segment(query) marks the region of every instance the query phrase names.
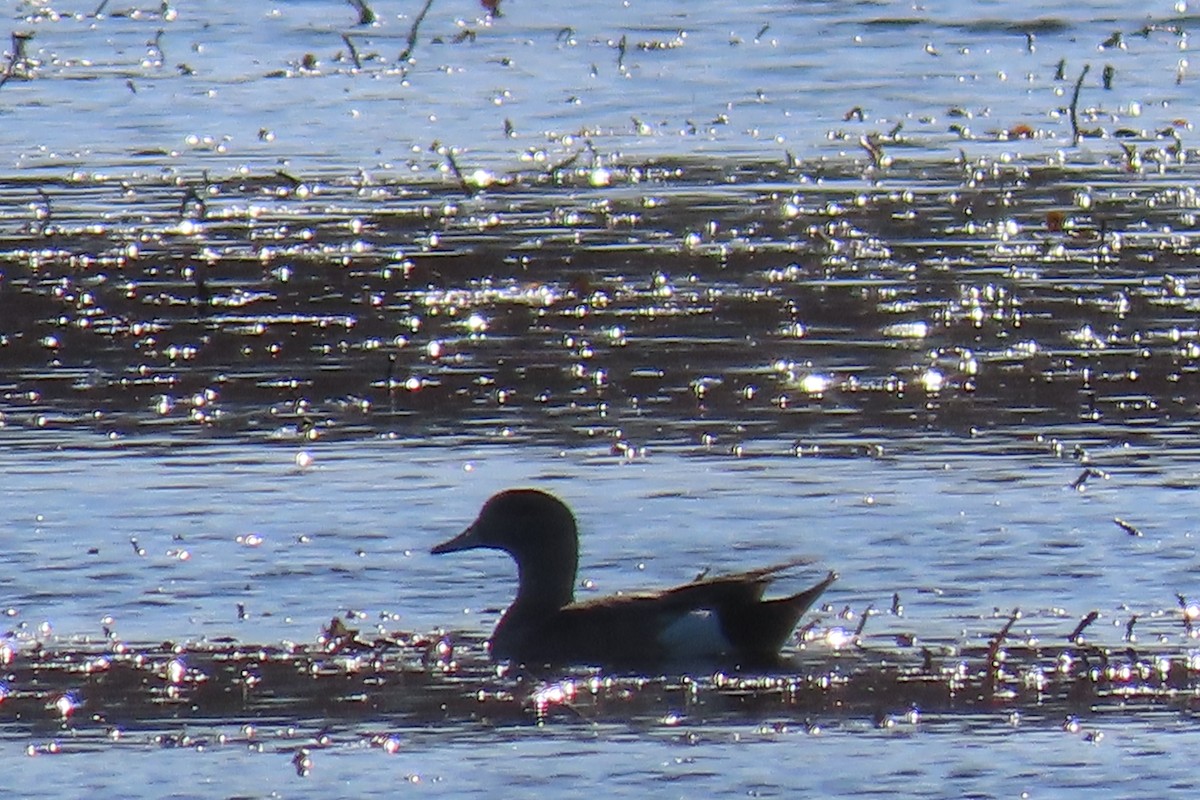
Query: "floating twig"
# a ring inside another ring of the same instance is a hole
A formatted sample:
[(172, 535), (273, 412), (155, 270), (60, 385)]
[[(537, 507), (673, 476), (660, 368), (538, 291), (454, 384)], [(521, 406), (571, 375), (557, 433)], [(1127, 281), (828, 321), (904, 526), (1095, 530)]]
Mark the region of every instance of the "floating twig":
[(408, 35), (406, 47), (399, 56), (398, 60), (402, 62), (408, 61), (416, 45), (419, 34), (419, 28), (433, 4), (434, 0), (426, 0), (425, 4), (414, 20)]
[(1119, 527), (1131, 536), (1142, 537), (1143, 535), (1142, 531), (1133, 525), (1122, 519), (1114, 516), (1113, 522)]
[(1087, 482), (1092, 478), (1099, 478), (1106, 479), (1110, 476), (1102, 471), (1087, 466), (1080, 474), (1069, 486), (1076, 491), (1083, 491)]
[(619, 71), (623, 72), (625, 69), (623, 62), (627, 51), (627, 36), (623, 34), (616, 46), (618, 53), (617, 66)]

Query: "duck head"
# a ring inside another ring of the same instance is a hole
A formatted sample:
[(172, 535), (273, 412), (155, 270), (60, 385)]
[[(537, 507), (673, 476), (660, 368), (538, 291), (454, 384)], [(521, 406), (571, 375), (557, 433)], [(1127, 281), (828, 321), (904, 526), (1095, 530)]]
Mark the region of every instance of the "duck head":
[(509, 554), (517, 564), (519, 588), (515, 605), (561, 607), (572, 602), (578, 559), (578, 532), (574, 515), (564, 503), (549, 493), (532, 489), (514, 489), (501, 492), (487, 500), (477, 518), (459, 535), (433, 548), (433, 555), (480, 548), (501, 550)]

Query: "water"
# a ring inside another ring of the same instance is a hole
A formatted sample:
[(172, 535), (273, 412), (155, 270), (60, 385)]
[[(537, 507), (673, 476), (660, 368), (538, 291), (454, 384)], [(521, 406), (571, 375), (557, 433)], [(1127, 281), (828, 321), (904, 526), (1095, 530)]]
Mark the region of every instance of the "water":
[[(379, 6), (376, 27), (358, 27), (353, 9), (334, 2), (306, 0), (234, 10), (212, 2), (174, 6), (166, 19), (149, 3), (142, 14), (116, 15), (132, 6), (110, 2), (102, 19), (91, 17), (97, 2), (48, 9), (32, 3), (18, 6), (11, 28), (36, 34), (28, 48), (41, 59), (34, 81), (5, 84), (7, 120), (0, 147), (19, 168), (181, 168), (310, 169), (320, 165), (372, 169), (385, 162), (418, 173), (433, 141), (464, 150), (464, 165), (512, 169), (528, 153), (580, 150), (581, 139), (592, 138), (600, 150), (637, 155), (689, 152), (730, 155), (857, 151), (859, 134), (902, 124), (911, 136), (936, 139), (942, 151), (962, 146), (947, 128), (958, 123), (980, 136), (1021, 123), (1048, 130), (1059, 145), (1070, 129), (1060, 110), (1069, 104), (1070, 85), (1086, 62), (1094, 66), (1085, 108), (1095, 107), (1097, 121), (1156, 131), (1190, 110), (1186, 32), (1193, 12), (1185, 1), (1133, 6), (1112, 0), (1049, 9), (1038, 3), (771, 2), (747, 7), (716, 3), (606, 2), (552, 12), (527, 2), (501, 2), (502, 17), (491, 18), (472, 0), (437, 1), (424, 19), (411, 66), (397, 64), (421, 2)], [(1105, 63), (1117, 70), (1113, 90), (1100, 94), (1098, 79)], [(350, 36), (363, 66), (356, 69), (342, 35)], [(856, 106), (865, 112), (862, 124), (842, 120)], [(1121, 44), (1099, 48), (1116, 30), (1124, 33)], [(1065, 58), (1069, 80), (1055, 80), (1057, 64)], [(847, 130), (848, 140), (828, 142), (830, 130)], [(1163, 28), (1145, 37), (1136, 34), (1153, 22)], [(308, 53), (316, 60), (313, 69), (300, 68)]]
[[(467, 663), (483, 663), (479, 645), (514, 589), (511, 564), (492, 553), (428, 556), (427, 548), (468, 522), (479, 502), (500, 487), (536, 483), (569, 499), (583, 521), (582, 577), (600, 593), (683, 582), (707, 566), (738, 568), (803, 553), (842, 573), (817, 616), (820, 637), (792, 656), (802, 672), (834, 655), (823, 632), (856, 624), (839, 611), (877, 609), (864, 628), (864, 650), (841, 655), (837, 673), (877, 672), (880, 662), (917, 664), (923, 646), (943, 665), (974, 663), (1014, 606), (1024, 611), (1012, 638), (1057, 651), (1088, 610), (1101, 612), (1085, 636), (1119, 658), (1129, 617), (1137, 613), (1137, 651), (1177, 657), (1191, 648), (1176, 610), (1174, 592), (1194, 593), (1195, 556), (1190, 495), (1197, 459), (1134, 446), (1092, 452), (1110, 477), (1077, 491), (1075, 463), (1031, 442), (963, 442), (897, 440), (883, 457), (793, 457), (786, 449), (739, 457), (666, 451), (631, 460), (602, 449), (516, 446), (440, 447), (390, 441), (303, 445), (313, 463), (298, 470), (296, 445), (238, 443), (178, 446), (63, 442), (56, 448), (18, 442), (4, 450), (5, 595), (19, 660), (38, 640), (70, 653), (104, 651), (104, 626), (135, 652), (161, 652), (159, 641), (185, 642), (184, 659), (202, 674), (219, 677), (197, 652), (233, 637), (248, 647), (285, 641), (312, 645), (330, 617), (350, 614), (369, 637), (449, 628)], [(195, 707), (146, 704), (144, 683), (121, 702), (81, 678), (41, 678), (50, 702), (61, 684), (90, 699), (65, 723), (42, 705), (6, 721), (4, 741), (12, 759), (28, 746), (38, 752), (12, 789), (26, 796), (53, 796), (59, 765), (86, 772), (97, 791), (129, 791), (131, 779), (149, 795), (199, 796), (312, 792), (345, 797), (362, 790), (349, 777), (367, 770), (379, 780), (414, 780), (449, 795), (486, 791), (501, 778), (517, 792), (580, 792), (600, 779), (614, 791), (857, 795), (870, 790), (929, 796), (996, 793), (998, 785), (1033, 791), (1167, 780), (1180, 792), (1191, 786), (1145, 753), (1183, 764), (1192, 742), (1188, 701), (1152, 694), (1074, 704), (1047, 693), (1041, 703), (1018, 688), (1018, 699), (991, 704), (922, 702), (922, 718), (907, 720), (907, 700), (846, 689), (841, 712), (821, 700), (736, 702), (709, 685), (690, 703), (686, 692), (625, 688), (598, 705), (580, 698), (577, 713), (556, 712), (538, 729), (524, 699), (537, 685), (509, 684), (517, 699), (490, 712), (473, 695), (496, 680), (474, 666), (445, 695), (436, 677), (364, 688), (368, 701), (315, 706), (301, 682), (264, 671), (263, 701), (232, 714), (197, 698)], [(294, 774), (293, 752), (307, 745), (316, 766), (304, 782)], [(871, 765), (833, 774), (805, 767), (819, 758)], [(805, 747), (794, 770), (779, 767), (771, 748)], [(1112, 523), (1114, 515), (1135, 521), (1146, 535), (1133, 538)], [(1010, 657), (1014, 672), (1026, 660), (1049, 662), (1016, 649)], [(410, 658), (402, 652), (387, 657), (386, 675)], [(889, 614), (892, 592), (899, 592), (904, 615)], [(1062, 729), (1072, 714), (1081, 717), (1079, 729)], [(879, 711), (895, 721), (880, 729)]]
[[(497, 748), (493, 737), (467, 734), (447, 738), (422, 731), (402, 732), (403, 748), (393, 756), (364, 746), (315, 752), (312, 772), (303, 780), (290, 773), (287, 754), (255, 752), (239, 744), (198, 751), (123, 745), (105, 749), (120, 754), (120, 776), (88, 769), (101, 755), (94, 751), (73, 756), (24, 758), (18, 787), (62, 787), (64, 768), (73, 774), (69, 787), (105, 792), (135, 779), (148, 795), (181, 797), (268, 796), (261, 775), (271, 773), (271, 797), (311, 796), (350, 797), (365, 783), (447, 796), (492, 793), (499, 782), (515, 797), (554, 791), (569, 797), (585, 797), (600, 782), (609, 792), (685, 796), (698, 792), (727, 796), (785, 796), (804, 791), (829, 796), (896, 796), (928, 797), (1042, 794), (1049, 774), (1063, 792), (1101, 791), (1132, 798), (1146, 782), (1165, 785), (1165, 792), (1183, 794), (1195, 788), (1188, 754), (1195, 743), (1194, 730), (1169, 724), (1137, 728), (1114, 723), (1098, 745), (1056, 730), (1017, 731), (990, 724), (933, 723), (919, 732), (833, 730), (814, 737), (801, 732), (758, 734), (752, 729), (707, 731), (700, 741), (686, 741), (674, 731), (646, 730), (509, 731), (503, 748)], [(181, 788), (180, 774), (187, 774), (192, 782)]]
[[(359, 796), (384, 784), (449, 795), (542, 794), (827, 796), (1192, 795), (1197, 657), (1184, 608), (1195, 599), (1196, 381), (1196, 208), (1188, 4), (862, 3), (597, 3), (576, 9), (434, 0), (404, 64), (397, 59), (421, 5), (377, 7), (378, 25), (356, 26), (353, 8), (337, 3), (13, 6), (9, 30), (30, 35), (0, 91), (0, 603), (0, 743), (15, 796)], [(830, 568), (841, 574), (776, 676), (525, 674), (494, 670), (481, 645), (513, 593), (512, 565), (494, 553), (431, 557), (427, 548), (463, 528), (490, 493), (515, 485), (540, 485), (566, 498), (582, 521), (582, 596), (683, 583), (702, 571), (752, 567), (803, 554), (814, 560), (776, 588), (795, 591)], [(330, 650), (321, 631), (337, 615), (367, 643)], [(1019, 608), (994, 664), (989, 647)], [(538, 704), (564, 688), (571, 702)], [(1067, 637), (1094, 611), (1079, 643)]]
[[(1129, 446), (1093, 451), (1092, 463), (1108, 474), (1073, 490), (1080, 466), (1032, 443), (978, 440), (967, 445), (947, 437), (939, 444), (898, 440), (878, 458), (792, 457), (783, 443), (758, 445), (759, 455), (704, 455), (666, 450), (631, 460), (597, 448), (549, 449), (530, 445), (441, 448), (411, 443), (355, 442), (308, 445), (72, 446), (50, 449), (16, 447), (5, 452), (4, 527), (10, 537), (6, 596), (31, 628), (47, 621), (60, 637), (100, 636), (102, 619), (124, 639), (147, 642), (235, 635), (244, 642), (307, 640), (332, 615), (353, 608), (408, 631), (463, 626), (486, 632), (512, 594), (511, 567), (505, 558), (485, 552), (432, 559), (426, 550), (465, 526), (488, 495), (512, 485), (541, 485), (565, 497), (581, 518), (585, 556), (580, 577), (601, 594), (686, 581), (705, 568), (736, 570), (804, 555), (844, 576), (828, 600), (834, 606), (889, 608), (892, 592), (900, 590), (910, 618), (920, 618), (922, 638), (993, 634), (993, 609), (1023, 608), (1028, 624), (1054, 630), (1093, 608), (1101, 609), (1118, 642), (1128, 613), (1141, 615), (1141, 631), (1181, 632), (1178, 619), (1152, 620), (1152, 611), (1174, 606), (1174, 592), (1190, 593), (1196, 562), (1188, 498), (1197, 479), (1196, 457)], [(1114, 516), (1133, 522), (1145, 535), (1133, 538), (1113, 523)], [(299, 453), (313, 459), (306, 469), (295, 466)], [(901, 619), (877, 623), (905, 628)], [(250, 613), (239, 621), (238, 603)]]

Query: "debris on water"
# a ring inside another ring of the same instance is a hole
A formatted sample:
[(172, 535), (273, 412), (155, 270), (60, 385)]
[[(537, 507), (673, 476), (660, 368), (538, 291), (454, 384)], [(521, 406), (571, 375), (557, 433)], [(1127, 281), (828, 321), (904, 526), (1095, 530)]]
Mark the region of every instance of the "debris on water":
[(1068, 635), (1067, 640), (1078, 644), (1081, 643), (1082, 632), (1099, 617), (1099, 612), (1094, 610), (1086, 615), (1079, 623), (1073, 631)]
[(300, 748), (295, 753), (292, 760), (296, 773), (299, 777), (307, 777), (310, 773), (313, 767), (313, 761), (311, 753), (307, 748)]
[(1143, 535), (1142, 531), (1135, 526), (1118, 517), (1114, 517), (1113, 522), (1119, 527), (1131, 536), (1138, 537), (1142, 537)]
[(1086, 467), (1074, 481), (1070, 484), (1070, 488), (1082, 492), (1086, 490), (1086, 486), (1089, 480), (1093, 478), (1097, 478), (1105, 480), (1109, 479), (1109, 474), (1103, 471), (1095, 469), (1091, 467)]

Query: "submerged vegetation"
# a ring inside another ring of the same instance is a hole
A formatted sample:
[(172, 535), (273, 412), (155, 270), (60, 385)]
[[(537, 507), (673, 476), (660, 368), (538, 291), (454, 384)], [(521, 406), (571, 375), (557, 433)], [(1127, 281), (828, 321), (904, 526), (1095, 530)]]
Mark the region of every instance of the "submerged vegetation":
[(1167, 145), (1140, 150), (1137, 170), (1124, 159), (899, 159), (885, 170), (855, 160), (773, 162), (667, 160), (557, 166), (485, 177), (456, 168), (443, 180), (415, 182), (387, 174), (112, 178), (80, 171), (66, 180), (9, 180), (0, 194), (24, 219), (1, 235), (0, 348), (4, 424), (26, 428), (86, 428), (121, 435), (163, 425), (235, 434), (359, 435), (604, 438), (639, 446), (666, 441), (735, 445), (745, 440), (868, 427), (971, 429), (1030, 424), (1188, 424), (1195, 419), (1200, 336), (1193, 322), (1197, 282), (1193, 153)]

